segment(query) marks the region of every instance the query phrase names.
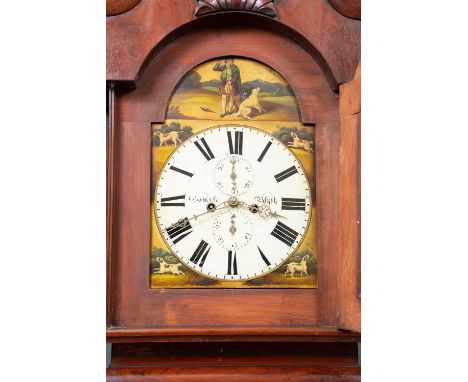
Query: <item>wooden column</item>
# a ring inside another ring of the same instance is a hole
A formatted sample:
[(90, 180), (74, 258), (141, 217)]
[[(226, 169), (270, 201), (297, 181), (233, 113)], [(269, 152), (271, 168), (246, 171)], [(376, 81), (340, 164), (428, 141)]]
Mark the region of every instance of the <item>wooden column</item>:
[(338, 246), (339, 260), (340, 264), (337, 289), (339, 306), (338, 321), (338, 326), (344, 329), (359, 332), (360, 328), (360, 191), (360, 136), (361, 110), (360, 63), (352, 81), (340, 86), (340, 130), (339, 161), (340, 165), (339, 180), (339, 209), (341, 214), (339, 224)]

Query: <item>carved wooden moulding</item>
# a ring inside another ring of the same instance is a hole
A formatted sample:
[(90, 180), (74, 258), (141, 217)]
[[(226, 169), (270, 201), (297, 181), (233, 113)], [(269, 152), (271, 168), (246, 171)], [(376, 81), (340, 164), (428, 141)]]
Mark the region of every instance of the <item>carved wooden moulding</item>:
[(216, 12), (242, 11), (260, 13), (272, 17), (276, 17), (276, 12), (274, 0), (197, 0), (197, 4), (195, 10), (195, 16), (200, 16)]

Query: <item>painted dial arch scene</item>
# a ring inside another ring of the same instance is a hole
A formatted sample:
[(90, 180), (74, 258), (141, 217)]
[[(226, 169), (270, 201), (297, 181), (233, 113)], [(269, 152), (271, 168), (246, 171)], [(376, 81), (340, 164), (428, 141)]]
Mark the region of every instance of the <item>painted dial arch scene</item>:
[(222, 280), (247, 280), (261, 276), (272, 271), (284, 263), (300, 244), (308, 227), (311, 213), (311, 192), (305, 172), (297, 158), (281, 141), (260, 130), (249, 127), (225, 125), (205, 130), (187, 140), (174, 151), (164, 166), (156, 186), (155, 201), (155, 216), (162, 235), (169, 248), (185, 266), (207, 277)]
[(293, 92), (283, 77), (271, 68), (257, 61), (236, 57), (219, 57), (199, 65), (185, 75), (174, 90), (168, 105), (164, 123), (152, 125), (151, 221), (150, 288), (316, 288), (318, 259), (316, 240), (315, 163), (315, 127), (302, 125), (298, 104)]

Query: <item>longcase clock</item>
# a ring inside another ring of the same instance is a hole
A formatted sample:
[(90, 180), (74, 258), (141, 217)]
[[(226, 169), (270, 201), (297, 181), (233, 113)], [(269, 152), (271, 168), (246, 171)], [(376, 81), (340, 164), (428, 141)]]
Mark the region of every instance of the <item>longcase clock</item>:
[(141, 1), (108, 2), (107, 34), (108, 126), (108, 252), (107, 341), (113, 344), (112, 362), (107, 374), (110, 381), (201, 380), (277, 380), (287, 374), (289, 379), (321, 380), (326, 375), (334, 381), (360, 380), (358, 356), (360, 296), (359, 271), (359, 140), (360, 113), (359, 22), (356, 5), (319, 0), (311, 2), (299, 1)]

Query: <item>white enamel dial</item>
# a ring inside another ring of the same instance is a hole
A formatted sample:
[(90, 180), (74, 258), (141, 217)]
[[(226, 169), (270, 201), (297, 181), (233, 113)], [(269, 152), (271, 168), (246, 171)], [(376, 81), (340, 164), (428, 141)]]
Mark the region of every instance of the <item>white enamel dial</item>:
[(155, 199), (155, 216), (162, 236), (175, 255), (191, 269), (208, 277), (223, 280), (245, 280), (259, 277), (276, 269), (297, 249), (309, 224), (311, 205), (309, 185), (301, 164), (292, 152), (279, 140), (255, 128), (227, 125), (202, 131), (181, 144), (168, 159), (163, 168), (156, 186)]

